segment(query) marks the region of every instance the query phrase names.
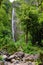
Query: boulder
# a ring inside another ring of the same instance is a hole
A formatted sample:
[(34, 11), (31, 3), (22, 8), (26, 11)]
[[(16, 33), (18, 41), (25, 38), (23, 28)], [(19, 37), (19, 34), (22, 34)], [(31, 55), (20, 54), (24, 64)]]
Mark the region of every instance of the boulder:
[(5, 60), (4, 65), (8, 65), (8, 61), (7, 63)]
[(23, 61), (27, 61), (25, 62), (30, 61), (32, 62), (37, 60), (38, 58), (39, 60), (39, 54), (32, 54), (34, 55), (30, 54), (32, 55), (29, 54), (25, 54), (25, 58), (24, 56)]
[(43, 63), (38, 64), (41, 65), (43, 65)]
[(17, 58), (17, 55), (14, 54), (10, 56), (5, 59), (5, 61), (7, 61), (11, 62), (12, 59)]
[(12, 59), (17, 58), (17, 55), (14, 54), (12, 55), (7, 59)]
[(15, 62), (15, 59), (11, 59), (11, 63)]
[(5, 59), (8, 57), (6, 55), (2, 55), (2, 58)]
[(32, 65), (36, 65), (36, 62), (32, 62)]
[(17, 52), (12, 55), (6, 58), (6, 61), (11, 61), (11, 59), (20, 60), (24, 57), (24, 53), (22, 52)]
[(24, 62), (16, 64), (14, 65), (28, 65), (28, 61), (27, 63), (22, 63)]
[(20, 52), (16, 52), (15, 55), (16, 55), (20, 58), (23, 58), (25, 54), (23, 53), (25, 52), (18, 51)]
[(30, 56), (27, 56), (24, 58), (27, 63), (29, 61), (33, 62), (34, 60), (33, 55), (28, 55)]
[(14, 65), (17, 64), (21, 63), (20, 62), (19, 60), (15, 60)]
[(40, 54), (37, 54), (33, 55), (34, 62), (35, 61), (40, 58)]
[(0, 61), (0, 65), (4, 65), (4, 62), (2, 61)]

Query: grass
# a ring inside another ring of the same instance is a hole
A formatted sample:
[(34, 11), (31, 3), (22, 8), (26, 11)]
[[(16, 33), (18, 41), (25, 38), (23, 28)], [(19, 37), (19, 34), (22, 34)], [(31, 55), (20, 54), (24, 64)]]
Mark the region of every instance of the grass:
[(18, 51), (22, 51), (26, 53), (33, 54), (37, 54), (41, 52), (43, 53), (43, 48), (35, 45), (32, 45), (31, 41), (28, 42), (28, 44), (25, 43), (23, 39), (20, 40), (16, 42), (10, 41), (9, 42), (9, 43), (3, 46), (2, 44), (2, 48), (1, 46), (0, 51), (4, 49), (6, 51), (7, 48), (7, 52), (11, 54), (13, 54), (13, 53)]
[(42, 52), (43, 54), (43, 48), (35, 45), (31, 45), (33, 44), (29, 41), (27, 45), (24, 41), (22, 42), (23, 41), (19, 41), (15, 43), (16, 49), (17, 47), (18, 51), (20, 50), (26, 53), (33, 54), (37, 54)]

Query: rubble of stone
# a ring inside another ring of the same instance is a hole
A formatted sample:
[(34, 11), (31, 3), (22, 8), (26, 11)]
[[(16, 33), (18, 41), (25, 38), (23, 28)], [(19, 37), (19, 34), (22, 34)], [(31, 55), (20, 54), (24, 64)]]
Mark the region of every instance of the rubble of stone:
[(1, 64), (0, 62), (0, 65), (36, 65), (36, 60), (40, 58), (38, 57), (41, 55), (37, 54), (30, 54), (32, 55), (28, 54), (27, 54), (23, 52), (20, 51), (15, 53), (14, 54), (9, 56), (5, 55), (2, 55), (4, 59), (4, 64)]

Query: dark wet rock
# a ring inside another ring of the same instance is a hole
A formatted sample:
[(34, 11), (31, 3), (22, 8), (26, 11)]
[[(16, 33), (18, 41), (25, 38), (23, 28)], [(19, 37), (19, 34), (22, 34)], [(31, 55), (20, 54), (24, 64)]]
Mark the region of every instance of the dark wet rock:
[(5, 61), (10, 62), (11, 62), (11, 59), (6, 58)]
[(43, 63), (38, 64), (41, 65), (43, 65)]
[(16, 59), (18, 57), (14, 54), (10, 56), (5, 59), (5, 61), (7, 61), (11, 62), (13, 60), (11, 59)]

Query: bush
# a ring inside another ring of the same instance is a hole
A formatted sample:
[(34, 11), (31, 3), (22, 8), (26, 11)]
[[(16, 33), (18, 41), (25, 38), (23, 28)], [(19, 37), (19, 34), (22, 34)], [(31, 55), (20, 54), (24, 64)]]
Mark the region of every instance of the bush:
[(3, 59), (1, 55), (0, 56), (0, 61), (4, 60)]

